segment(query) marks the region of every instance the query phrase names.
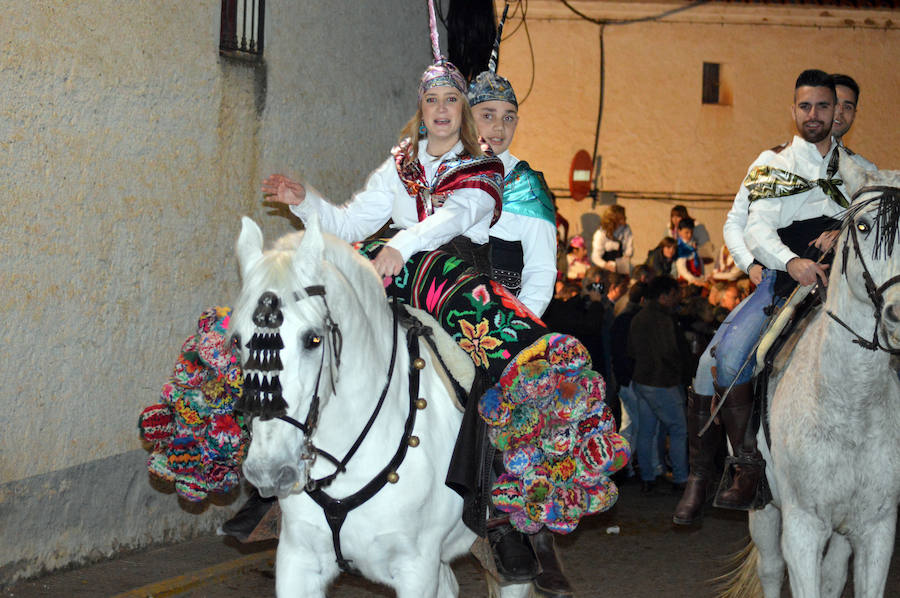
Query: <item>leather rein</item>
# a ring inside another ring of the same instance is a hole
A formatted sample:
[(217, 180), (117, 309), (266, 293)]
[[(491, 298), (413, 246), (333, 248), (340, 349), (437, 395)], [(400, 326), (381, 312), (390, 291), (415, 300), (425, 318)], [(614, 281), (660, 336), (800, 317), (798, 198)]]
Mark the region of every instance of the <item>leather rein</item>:
[[(900, 349), (892, 349), (883, 345), (879, 338), (878, 332), (881, 324), (882, 312), (884, 304), (884, 293), (890, 287), (900, 282), (900, 275), (893, 276), (880, 285), (876, 284), (871, 274), (861, 251), (856, 227), (851, 222), (849, 226), (854, 253), (863, 268), (863, 278), (867, 295), (874, 307), (875, 325), (872, 340), (868, 340), (854, 330), (845, 322), (830, 310), (825, 311), (830, 317), (856, 337), (852, 342), (868, 350), (874, 351), (879, 349), (893, 355), (900, 354)], [(861, 194), (871, 192), (880, 192), (885, 193), (889, 191), (896, 192), (897, 188), (885, 186), (868, 186), (857, 191), (853, 196), (853, 200), (857, 199)], [(846, 267), (849, 255), (850, 242), (843, 245), (842, 262), (842, 271), (846, 278)]]

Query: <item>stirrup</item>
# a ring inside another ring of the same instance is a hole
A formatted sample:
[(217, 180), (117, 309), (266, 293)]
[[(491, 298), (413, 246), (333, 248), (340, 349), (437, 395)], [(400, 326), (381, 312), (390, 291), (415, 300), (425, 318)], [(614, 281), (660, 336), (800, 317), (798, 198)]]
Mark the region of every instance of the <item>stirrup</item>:
[[(713, 506), (719, 508), (745, 511), (762, 509), (772, 501), (772, 494), (765, 474), (766, 464), (762, 457), (746, 456), (728, 456), (725, 460), (725, 467), (713, 501)], [(759, 475), (753, 496), (744, 504), (739, 505), (733, 504), (722, 504), (719, 497), (726, 491), (731, 488), (735, 481), (735, 473), (737, 465), (755, 467), (759, 469)]]

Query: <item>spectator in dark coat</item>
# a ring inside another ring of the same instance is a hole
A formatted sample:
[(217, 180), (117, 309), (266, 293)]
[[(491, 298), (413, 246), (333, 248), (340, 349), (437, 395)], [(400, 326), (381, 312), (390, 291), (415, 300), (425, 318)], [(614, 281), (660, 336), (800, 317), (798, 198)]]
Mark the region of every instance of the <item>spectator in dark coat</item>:
[[(682, 383), (688, 373), (687, 361), (690, 356), (689, 348), (673, 314), (680, 300), (680, 287), (672, 277), (660, 276), (649, 282), (643, 306), (632, 319), (627, 342), (627, 353), (635, 362), (632, 378), (632, 388), (637, 396), (639, 427), (637, 437), (638, 462), (645, 464), (652, 463), (653, 433), (658, 420), (667, 430), (670, 438), (669, 452), (672, 464), (674, 491), (681, 492), (688, 476), (686, 422), (685, 417), (685, 396)], [(651, 492), (655, 485), (656, 472), (648, 467), (641, 466), (642, 492)]]

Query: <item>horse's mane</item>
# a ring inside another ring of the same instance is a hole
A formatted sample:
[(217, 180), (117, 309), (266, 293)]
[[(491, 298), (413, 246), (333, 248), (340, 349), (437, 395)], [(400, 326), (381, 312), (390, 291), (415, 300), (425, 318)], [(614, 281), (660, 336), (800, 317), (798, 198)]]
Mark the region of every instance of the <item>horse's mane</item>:
[[(897, 181), (897, 173), (886, 171), (876, 171), (868, 174), (868, 184), (855, 192), (853, 204), (847, 209), (843, 217), (842, 231), (852, 224), (857, 216), (877, 201), (878, 207), (874, 217), (874, 228), (875, 239), (873, 250), (873, 258), (878, 259), (883, 252), (886, 257), (890, 257), (900, 234), (900, 188)], [(878, 193), (868, 197), (860, 197), (871, 192)]]

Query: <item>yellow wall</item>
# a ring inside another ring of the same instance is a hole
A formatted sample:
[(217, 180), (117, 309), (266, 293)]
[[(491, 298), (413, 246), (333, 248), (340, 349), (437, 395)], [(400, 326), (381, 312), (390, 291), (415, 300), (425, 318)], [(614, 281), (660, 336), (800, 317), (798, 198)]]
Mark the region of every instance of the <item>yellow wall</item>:
[[(790, 139), (794, 132), (790, 111), (794, 81), (802, 69), (815, 68), (852, 75), (862, 87), (858, 118), (845, 143), (883, 168), (900, 168), (900, 138), (897, 134), (900, 50), (899, 11), (823, 10), (810, 7), (758, 6), (713, 3), (654, 22), (603, 26), (605, 61), (605, 94), (598, 152), (602, 159), (600, 189), (645, 199), (620, 199), (635, 234), (636, 258), (639, 262), (660, 239), (671, 205), (685, 203), (694, 217), (705, 223), (718, 247), (721, 243), (721, 227), (730, 202), (749, 166), (761, 151)], [(520, 122), (511, 151), (545, 173), (550, 186), (567, 195), (570, 162), (578, 149), (593, 151), (599, 97), (601, 28), (574, 15), (560, 2), (529, 0), (524, 27), (521, 2), (504, 28), (499, 73), (510, 79), (520, 99)], [(657, 14), (685, 3), (575, 1), (570, 4), (592, 17), (625, 19)], [(702, 105), (702, 62), (721, 63), (723, 105)], [(591, 200), (576, 202), (561, 197), (558, 206), (573, 228), (571, 234), (581, 232), (583, 219), (590, 225)], [(693, 194), (703, 194), (703, 201), (686, 201)], [(504, 2), (497, 1), (498, 15)]]

